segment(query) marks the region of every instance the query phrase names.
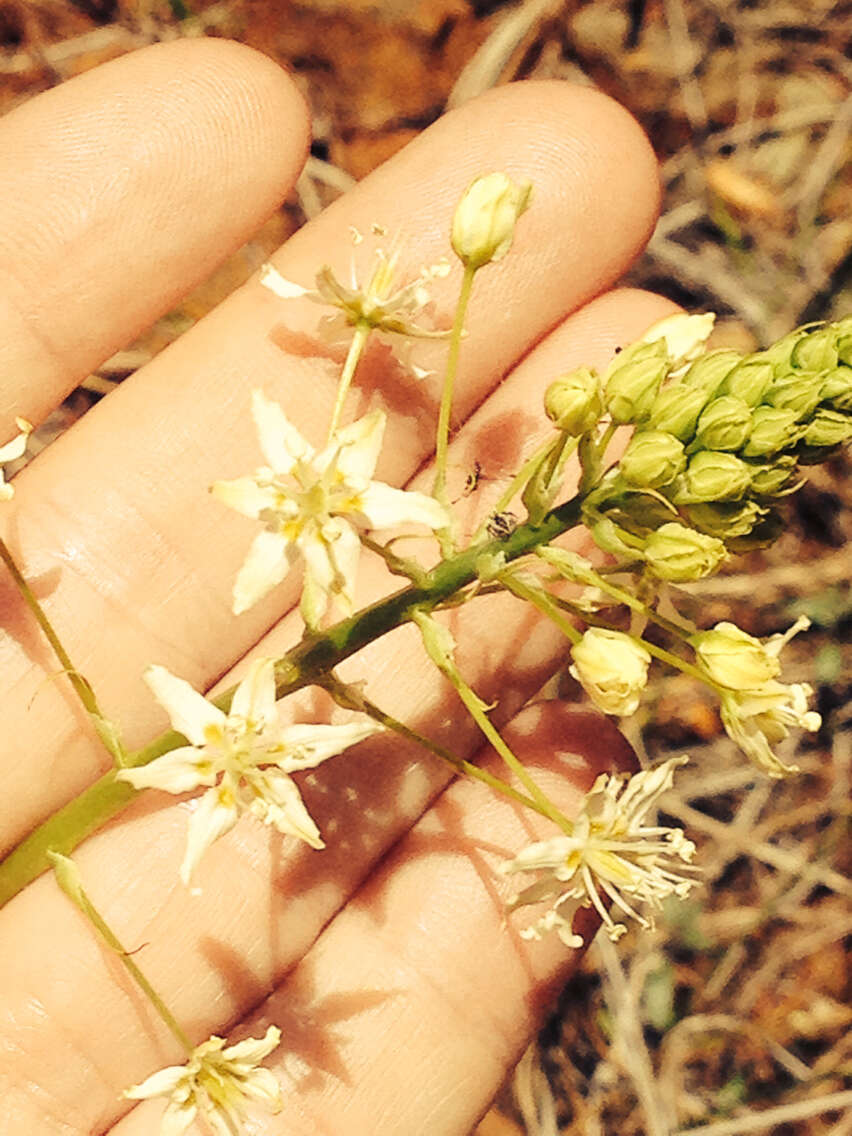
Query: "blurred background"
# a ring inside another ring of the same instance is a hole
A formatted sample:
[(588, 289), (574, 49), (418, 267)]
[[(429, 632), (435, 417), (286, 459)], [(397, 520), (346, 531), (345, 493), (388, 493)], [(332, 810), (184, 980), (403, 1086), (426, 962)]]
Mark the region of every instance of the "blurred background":
[[(238, 38), (291, 69), (314, 114), (313, 153), (294, 195), (248, 244), (177, 308), (90, 377), (37, 433), (35, 448), (43, 446), (243, 281), (292, 232), (446, 111), (494, 85), (541, 77), (597, 86), (626, 106), (645, 128), (659, 157), (665, 190), (662, 219), (627, 281), (665, 293), (691, 310), (715, 310), (720, 317), (712, 345), (757, 349), (805, 321), (837, 318), (852, 312), (852, 48), (852, 4), (847, 0), (247, 0), (0, 0), (0, 113), (82, 71), (149, 43), (187, 35)], [(849, 826), (852, 671), (847, 643), (852, 622), (849, 459), (842, 455), (810, 471), (809, 484), (791, 500), (792, 527), (772, 549), (748, 554), (729, 572), (691, 586), (683, 610), (705, 626), (729, 617), (753, 634), (772, 635), (806, 613), (813, 627), (785, 650), (787, 680), (813, 683), (824, 729), (797, 745), (801, 775), (779, 784), (757, 776), (725, 739), (715, 706), (682, 677), (659, 678), (630, 736), (642, 759), (655, 762), (685, 750), (694, 758), (665, 804), (668, 823), (682, 825), (699, 845), (705, 886), (668, 910), (653, 934), (631, 934), (615, 948), (600, 936), (476, 1136), (737, 1136), (751, 1132), (788, 1136), (852, 1136), (852, 1041), (847, 944), (852, 928)]]

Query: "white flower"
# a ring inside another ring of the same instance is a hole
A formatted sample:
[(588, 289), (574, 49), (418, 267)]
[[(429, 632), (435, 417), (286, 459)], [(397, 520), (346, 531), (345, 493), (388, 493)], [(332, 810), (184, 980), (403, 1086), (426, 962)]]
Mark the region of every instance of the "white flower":
[(729, 622), (721, 622), (710, 630), (697, 635), (692, 640), (700, 667), (715, 683), (733, 690), (758, 690), (780, 673), (780, 651), (794, 635), (810, 626), (810, 620), (801, 616), (785, 634), (773, 636), (764, 643)]
[(25, 452), (29, 436), (33, 429), (32, 423), (18, 416), (15, 421), (20, 433), (14, 438), (0, 448), (0, 501), (11, 499), (14, 493), (13, 487), (4, 480), (3, 464), (19, 459)]
[(185, 1065), (164, 1068), (137, 1085), (125, 1090), (124, 1097), (135, 1100), (164, 1096), (170, 1098), (160, 1129), (160, 1136), (177, 1136), (185, 1131), (199, 1114), (216, 1136), (239, 1136), (249, 1101), (257, 1102), (273, 1113), (279, 1112), (282, 1106), (280, 1085), (271, 1070), (258, 1068), (260, 1062), (279, 1045), (281, 1030), (273, 1025), (268, 1028), (263, 1038), (250, 1038), (226, 1048), (224, 1039), (214, 1035), (194, 1049)]
[(756, 690), (734, 691), (723, 694), (721, 704), (721, 717), (727, 732), (753, 762), (771, 776), (778, 778), (797, 772), (799, 767), (795, 765), (785, 765), (770, 748), (788, 736), (788, 726), (797, 726), (811, 732), (817, 731), (821, 724), (821, 716), (808, 708), (808, 700), (813, 692), (808, 684), (786, 685), (771, 679)]
[[(449, 331), (425, 328), (413, 322), (431, 302), (430, 287), (433, 280), (448, 275), (451, 266), (445, 260), (431, 266), (424, 266), (416, 278), (403, 286), (395, 287), (400, 251), (397, 246), (388, 253), (379, 247), (374, 254), (372, 267), (366, 286), (359, 285), (353, 256), (349, 287), (340, 283), (328, 265), (323, 266), (316, 275), (316, 289), (309, 289), (288, 280), (269, 262), (261, 267), (260, 283), (282, 299), (304, 298), (337, 309), (339, 317), (332, 322), (334, 326), (361, 326), (415, 338), (447, 338)], [(384, 230), (374, 225), (374, 233), (383, 234)], [(360, 244), (361, 236), (355, 232), (355, 243)]]
[(638, 342), (653, 343), (660, 339), (664, 340), (671, 364), (671, 374), (676, 375), (703, 353), (715, 322), (715, 313), (709, 313), (690, 315), (678, 313), (656, 322), (641, 338)]
[(234, 613), (244, 612), (280, 583), (298, 561), (303, 559), (305, 570), (301, 610), (307, 625), (316, 627), (334, 599), (348, 615), (352, 608), (354, 584), (360, 552), (359, 529), (387, 528), (410, 522), (438, 530), (450, 524), (446, 510), (433, 498), (420, 493), (403, 491), (370, 479), (376, 465), (385, 426), (385, 415), (378, 410), (337, 431), (331, 443), (317, 453), (288, 420), (281, 407), (256, 390), (251, 404), (262, 451), (268, 464), (249, 477), (215, 483), (210, 491), (225, 504), (264, 523), (264, 530), (255, 538), (234, 586)]
[[(572, 948), (583, 946), (582, 937), (573, 930), (572, 921), (578, 908), (594, 906), (613, 942), (627, 931), (623, 924), (614, 922), (603, 897), (611, 899), (613, 906), (646, 927), (653, 927), (653, 909), (658, 909), (668, 895), (685, 896), (696, 882), (672, 869), (691, 861), (695, 848), (679, 829), (642, 825), (644, 816), (672, 784), (674, 769), (688, 760), (684, 757), (669, 760), (657, 768), (630, 776), (601, 774), (587, 795), (571, 836), (562, 835), (528, 846), (514, 859), (500, 866), (504, 874), (538, 870), (544, 875), (509, 901), (509, 909), (551, 900), (548, 911), (520, 934), (527, 939), (541, 939), (544, 933), (554, 929), (565, 944)], [(635, 910), (634, 903), (649, 905), (652, 914), (648, 918)]]
[(144, 677), (169, 715), (174, 729), (185, 736), (191, 744), (177, 748), (141, 767), (121, 769), (115, 776), (138, 788), (155, 788), (179, 795), (203, 785), (208, 787), (190, 821), (186, 854), (179, 873), (186, 884), (207, 847), (235, 825), (241, 813), (248, 811), (283, 834), (295, 836), (317, 849), (325, 846), (289, 773), (312, 768), (381, 729), (369, 720), (349, 725), (279, 725), (276, 709), (273, 660), (255, 660), (237, 688), (227, 715), (182, 680), (160, 666), (150, 666)]
[(573, 647), (571, 652), (574, 663), (568, 670), (579, 681), (597, 707), (607, 714), (626, 716), (635, 712), (646, 683), (650, 656), (643, 646), (625, 633), (601, 628), (590, 628), (584, 634), (580, 642)]

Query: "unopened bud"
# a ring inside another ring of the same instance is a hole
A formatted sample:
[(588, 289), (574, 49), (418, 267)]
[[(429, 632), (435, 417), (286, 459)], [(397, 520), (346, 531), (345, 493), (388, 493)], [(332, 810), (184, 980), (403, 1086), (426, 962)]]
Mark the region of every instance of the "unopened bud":
[(528, 207), (532, 190), (530, 182), (516, 184), (503, 173), (496, 172), (476, 178), (465, 191), (456, 209), (453, 220), (451, 237), (452, 247), (462, 262), (468, 267), (478, 268), (490, 262), (499, 261), (508, 251), (511, 245), (517, 220)]
[(769, 511), (765, 508), (752, 501), (712, 504), (698, 504), (687, 507), (687, 513), (690, 521), (703, 532), (724, 541), (747, 535)]
[(785, 409), (793, 411), (799, 420), (809, 419), (821, 399), (822, 377), (816, 374), (794, 372), (775, 379), (764, 398), (765, 403), (778, 409)]
[(691, 458), (677, 493), (672, 499), (678, 504), (687, 504), (734, 500), (741, 498), (750, 487), (751, 473), (749, 466), (733, 454), (715, 451), (701, 451)]
[(806, 446), (813, 447), (828, 448), (836, 446), (852, 438), (852, 421), (848, 415), (820, 407), (806, 428), (803, 441)]
[(715, 537), (698, 532), (677, 522), (670, 522), (663, 525), (648, 537), (644, 552), (645, 561), (652, 574), (660, 579), (676, 582), (683, 582), (705, 578), (715, 572), (726, 558), (727, 554), (723, 542)]
[(760, 403), (774, 376), (772, 364), (764, 360), (746, 360), (734, 368), (725, 378), (720, 388), (720, 393), (731, 395), (740, 399), (749, 406), (753, 407)]
[(751, 491), (759, 496), (768, 497), (778, 497), (786, 495), (794, 490), (801, 483), (796, 480), (797, 467), (796, 458), (789, 455), (783, 455), (770, 463), (756, 465), (752, 476)]
[(780, 673), (780, 664), (777, 655), (769, 650), (757, 639), (743, 631), (733, 623), (723, 621), (710, 630), (696, 635), (692, 641), (699, 666), (713, 682), (732, 690), (758, 690)]
[(709, 399), (718, 393), (723, 382), (732, 369), (739, 364), (742, 358), (739, 352), (729, 349), (712, 351), (703, 356), (690, 366), (681, 379), (684, 385), (704, 391)]
[(832, 327), (824, 327), (804, 335), (796, 343), (791, 354), (791, 363), (797, 369), (807, 371), (823, 371), (836, 366), (838, 359), (836, 330)]
[(605, 404), (614, 421), (621, 424), (637, 423), (647, 416), (656, 397), (663, 379), (668, 372), (669, 364), (664, 341), (660, 340), (653, 343), (640, 343), (632, 345), (615, 358), (607, 373), (605, 384)]
[(600, 628), (590, 628), (570, 651), (575, 664), (569, 668), (570, 672), (581, 684), (597, 707), (607, 714), (629, 715), (635, 712), (647, 680), (647, 672), (651, 659), (649, 654), (640, 644), (622, 632)]
[(732, 395), (724, 395), (713, 400), (702, 413), (698, 421), (694, 446), (709, 450), (736, 451), (742, 446), (749, 434), (751, 426), (751, 409), (743, 400)]
[(682, 442), (689, 442), (693, 437), (698, 418), (709, 397), (702, 390), (688, 387), (679, 382), (663, 387), (657, 396), (651, 408), (648, 424), (651, 428), (669, 433)]
[(618, 526), (608, 517), (600, 516), (593, 522), (587, 518), (587, 526), (596, 544), (601, 550), (609, 553), (627, 562), (634, 561), (641, 559), (641, 541), (634, 537)]
[(775, 374), (786, 373), (792, 365), (792, 354), (798, 342), (808, 333), (800, 328), (789, 333), (766, 349), (752, 356), (750, 358), (769, 362), (773, 367)]
[(573, 437), (578, 437), (590, 430), (597, 424), (603, 412), (603, 403), (597, 374), (588, 367), (581, 367), (568, 375), (558, 378), (547, 387), (544, 401), (545, 411), (557, 428)]
[(852, 367), (852, 332), (847, 332), (839, 334), (837, 339), (838, 361), (848, 367)]
[(670, 434), (658, 431), (642, 431), (634, 435), (621, 458), (619, 469), (625, 481), (634, 486), (645, 488), (657, 488), (671, 483), (686, 466), (686, 460), (683, 444)]
[[(824, 374), (820, 395), (820, 402), (829, 403), (832, 409), (848, 413), (852, 411), (852, 366), (840, 366)], [(852, 344), (852, 336), (849, 343)]]
[(748, 440), (742, 450), (744, 457), (763, 457), (770, 456), (795, 445), (801, 437), (804, 428), (797, 424), (797, 417), (795, 411), (762, 405), (755, 408), (752, 415), (752, 425)]

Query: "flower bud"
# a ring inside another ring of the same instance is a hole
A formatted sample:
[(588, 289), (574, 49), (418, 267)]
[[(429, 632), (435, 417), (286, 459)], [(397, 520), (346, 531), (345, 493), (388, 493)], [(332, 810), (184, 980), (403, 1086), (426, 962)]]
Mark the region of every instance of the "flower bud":
[(703, 356), (689, 367), (681, 380), (686, 386), (703, 390), (709, 399), (718, 392), (724, 380), (733, 368), (739, 364), (742, 358), (738, 351), (727, 349), (710, 352)]
[(748, 437), (751, 426), (751, 409), (743, 400), (732, 395), (724, 395), (711, 401), (699, 417), (694, 446), (710, 450), (735, 451), (739, 449)]
[(776, 542), (785, 530), (787, 526), (783, 515), (776, 510), (770, 508), (765, 517), (760, 519), (750, 532), (742, 536), (729, 538), (726, 543), (728, 549), (731, 553), (740, 554), (771, 546)]
[(755, 408), (752, 415), (752, 425), (748, 440), (742, 450), (743, 457), (761, 457), (770, 456), (795, 445), (801, 437), (804, 428), (798, 425), (795, 412), (787, 409), (778, 409), (768, 406), (762, 405)]
[(637, 423), (647, 416), (656, 397), (663, 379), (669, 370), (669, 365), (664, 340), (659, 340), (653, 344), (639, 343), (632, 345), (619, 354), (610, 366), (605, 381), (605, 404), (614, 421), (621, 424)]
[(574, 664), (569, 668), (570, 672), (581, 684), (597, 707), (607, 714), (630, 715), (637, 709), (641, 693), (646, 684), (650, 655), (641, 645), (622, 632), (599, 628), (589, 628), (571, 651)]
[(762, 399), (774, 376), (773, 368), (771, 362), (751, 359), (743, 362), (729, 372), (720, 388), (720, 393), (731, 395), (740, 399), (750, 407), (756, 406)]
[(752, 501), (712, 504), (706, 503), (689, 506), (687, 510), (689, 520), (703, 532), (724, 541), (743, 536), (751, 532), (755, 525), (768, 513), (767, 509)]
[(801, 482), (795, 482), (797, 468), (796, 458), (789, 455), (783, 455), (770, 463), (760, 464), (753, 467), (751, 491), (759, 496), (768, 497), (780, 497), (792, 492)]
[(768, 650), (759, 640), (743, 631), (733, 623), (721, 622), (712, 629), (694, 636), (692, 640), (699, 666), (713, 682), (732, 690), (758, 690), (780, 673), (780, 665), (777, 654)]
[(773, 367), (774, 373), (778, 375), (788, 372), (792, 365), (792, 354), (796, 345), (807, 333), (804, 329), (798, 328), (786, 335), (766, 349), (751, 356), (751, 359), (769, 362)]
[(843, 364), (848, 367), (852, 367), (852, 331), (848, 331), (837, 336), (837, 340), (838, 362)]
[(465, 191), (456, 209), (453, 220), (451, 237), (452, 247), (465, 266), (476, 269), (490, 262), (499, 261), (508, 251), (511, 245), (517, 220), (528, 207), (532, 188), (530, 182), (514, 183), (504, 173), (497, 172), (476, 178)]
[(704, 351), (705, 345), (713, 329), (716, 314), (712, 313), (693, 315), (678, 313), (656, 322), (641, 338), (641, 343), (654, 343), (662, 339), (664, 341), (670, 364), (672, 370), (676, 370), (698, 358)]
[(698, 418), (707, 401), (708, 396), (700, 389), (687, 387), (679, 381), (663, 388), (657, 396), (651, 408), (648, 423), (649, 427), (671, 434), (684, 443), (692, 439)]
[(669, 484), (687, 466), (683, 444), (671, 435), (660, 431), (642, 431), (634, 434), (621, 459), (619, 466), (622, 477), (631, 485), (643, 488), (656, 488)]
[[(852, 366), (840, 366), (824, 374), (820, 395), (820, 402), (829, 403), (832, 409), (848, 413), (852, 411)], [(850, 336), (850, 344), (852, 344), (852, 336)]]
[(548, 386), (544, 398), (545, 411), (557, 428), (573, 437), (578, 437), (590, 430), (597, 424), (603, 412), (603, 403), (597, 374), (588, 367), (581, 367), (567, 375), (557, 379)]
[(806, 428), (803, 439), (805, 445), (811, 447), (829, 448), (839, 445), (852, 437), (852, 421), (848, 415), (820, 407)]
[(722, 541), (676, 522), (668, 522), (650, 535), (646, 543), (644, 553), (646, 563), (652, 574), (660, 579), (677, 582), (683, 582), (705, 578), (715, 572), (728, 555)]
[(702, 451), (691, 457), (678, 492), (672, 499), (678, 504), (687, 504), (736, 500), (742, 497), (750, 487), (751, 473), (749, 466), (733, 454), (715, 451)]
[(819, 374), (795, 372), (775, 379), (764, 398), (765, 403), (778, 409), (785, 409), (793, 411), (799, 421), (809, 419), (821, 398), (822, 378)]
[[(616, 525), (609, 517), (600, 516), (592, 523), (588, 518), (586, 523), (596, 544), (601, 550), (609, 553), (627, 562), (639, 560), (641, 556), (639, 549), (641, 542), (623, 529)], [(633, 541), (637, 542), (634, 547)]]
[(791, 354), (791, 363), (797, 369), (807, 371), (822, 371), (836, 366), (838, 361), (837, 340), (836, 329), (832, 327), (824, 327), (804, 335), (796, 343)]

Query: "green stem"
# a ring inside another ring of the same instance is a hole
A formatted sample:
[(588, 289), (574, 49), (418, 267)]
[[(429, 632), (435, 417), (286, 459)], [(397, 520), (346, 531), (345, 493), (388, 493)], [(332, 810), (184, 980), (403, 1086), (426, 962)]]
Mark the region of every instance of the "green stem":
[(126, 754), (109, 719), (102, 713), (91, 685), (74, 665), (38, 600), (17, 565), (4, 541), (0, 537), (0, 556), (12, 577), (20, 594), (43, 632), (84, 709), (91, 719), (98, 734), (119, 768), (126, 764)]
[(331, 695), (339, 705), (364, 713), (388, 729), (426, 749), (451, 767), (455, 772), (482, 782), (497, 792), (545, 816), (551, 816), (537, 802), (515, 789), (499, 778), (466, 759), (461, 758), (444, 747), (414, 730), (379, 708), (359, 691), (346, 685), (331, 675), (325, 677), (319, 682)]
[(572, 644), (578, 644), (584, 635), (567, 619), (563, 616), (556, 602), (544, 592), (527, 586), (509, 573), (505, 573), (501, 578), (509, 590), (518, 597), (531, 603), (549, 619), (553, 622)]
[(95, 907), (82, 887), (76, 865), (71, 859), (51, 850), (47, 855), (53, 867), (58, 884), (66, 895), (85, 916), (108, 948), (115, 953), (187, 1054), (191, 1055), (194, 1047), (172, 1013)]
[(355, 330), (339, 380), (335, 405), (333, 410), (328, 433), (327, 445), (331, 443), (338, 425), (347, 394), (359, 362), (361, 358), (372, 328), (368, 322), (362, 321), (355, 325)]
[[(509, 563), (576, 526), (581, 518), (582, 498), (578, 496), (550, 512), (539, 525), (523, 524), (504, 539), (490, 540), (468, 548), (430, 570), (421, 585), (411, 585), (329, 628), (322, 635), (310, 634), (276, 663), (276, 694), (279, 699), (317, 681), (315, 676), (332, 671), (338, 664), (378, 638), (411, 620), (414, 610), (433, 610), (478, 579), (476, 564), (483, 551), (502, 551)], [(0, 907), (49, 867), (46, 852), (51, 848), (67, 853), (128, 805), (138, 794), (129, 784), (115, 781), (114, 772), (108, 773), (34, 829), (0, 864)], [(126, 756), (127, 766), (141, 766), (186, 743), (183, 736), (170, 730), (141, 749)], [(227, 713), (236, 687), (231, 687), (211, 701)]]
[(436, 435), (435, 474), (433, 494), (439, 502), (447, 506), (446, 489), (447, 455), (449, 441), (450, 421), (454, 388), (466, 315), (472, 289), (476, 268), (466, 264), (463, 277), (448, 348), (448, 353)]

